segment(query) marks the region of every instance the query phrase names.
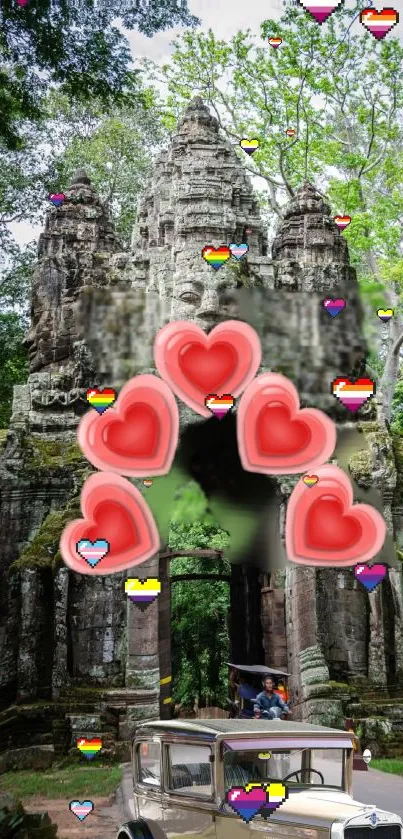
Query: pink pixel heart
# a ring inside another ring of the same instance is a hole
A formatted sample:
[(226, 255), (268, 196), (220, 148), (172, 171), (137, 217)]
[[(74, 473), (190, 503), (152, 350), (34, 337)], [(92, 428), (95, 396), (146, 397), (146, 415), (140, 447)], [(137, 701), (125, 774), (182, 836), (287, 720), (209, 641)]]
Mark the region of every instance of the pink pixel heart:
[(267, 804), (267, 798), (266, 791), (261, 784), (250, 784), (245, 787), (234, 787), (227, 791), (227, 800), (232, 809), (247, 823), (252, 820), (262, 807)]

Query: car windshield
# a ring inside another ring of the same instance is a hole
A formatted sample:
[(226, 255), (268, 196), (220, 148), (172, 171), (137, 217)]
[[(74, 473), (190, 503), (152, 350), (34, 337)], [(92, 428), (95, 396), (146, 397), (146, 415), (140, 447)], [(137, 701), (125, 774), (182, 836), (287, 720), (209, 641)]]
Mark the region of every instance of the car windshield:
[(273, 749), (269, 752), (253, 751), (227, 751), (224, 756), (224, 770), (226, 791), (235, 786), (242, 786), (254, 782), (260, 783), (264, 781), (285, 781), (290, 790), (305, 788), (311, 786), (322, 786), (343, 789), (344, 749), (327, 748), (325, 749), (295, 749), (278, 751)]

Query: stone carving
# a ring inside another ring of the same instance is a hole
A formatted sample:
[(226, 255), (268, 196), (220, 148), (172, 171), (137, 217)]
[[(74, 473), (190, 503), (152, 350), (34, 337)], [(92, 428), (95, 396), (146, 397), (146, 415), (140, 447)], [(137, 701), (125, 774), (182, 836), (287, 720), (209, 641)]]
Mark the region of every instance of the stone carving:
[[(259, 333), (263, 349), (262, 369), (286, 373), (298, 387), (303, 404), (322, 408), (334, 418), (339, 428), (354, 427), (364, 440), (362, 451), (350, 458), (350, 470), (360, 490), (375, 489), (382, 498), (388, 526), (400, 521), (395, 509), (397, 471), (388, 430), (382, 416), (382, 400), (372, 400), (354, 421), (330, 393), (330, 381), (339, 374), (353, 375), (366, 355), (356, 274), (349, 264), (347, 244), (333, 222), (327, 201), (310, 183), (304, 183), (286, 209), (269, 257), (265, 231), (251, 183), (234, 149), (220, 135), (217, 121), (198, 97), (190, 103), (168, 150), (160, 155), (139, 204), (130, 253), (121, 253), (106, 208), (100, 203), (85, 172), (79, 170), (61, 206), (50, 211), (40, 243), (33, 285), (32, 324), (26, 339), (32, 367), (27, 385), (16, 388), (11, 428), (0, 470), (2, 484), (0, 574), (0, 700), (3, 707), (19, 700), (52, 699), (63, 717), (67, 699), (72, 707), (65, 720), (54, 721), (55, 748), (62, 749), (66, 738), (89, 732), (99, 733), (113, 715), (115, 736), (126, 738), (135, 720), (158, 715), (159, 677), (167, 675), (158, 644), (159, 603), (139, 616), (124, 595), (122, 574), (96, 581), (73, 574), (55, 563), (60, 532), (72, 511), (88, 469), (75, 445), (75, 428), (86, 405), (85, 390), (92, 384), (119, 387), (131, 376), (154, 370), (152, 348), (157, 329), (171, 320), (190, 320), (206, 330), (229, 318), (247, 319)], [(199, 457), (213, 439), (212, 425), (180, 405), (182, 440), (195, 440), (186, 465), (208, 492), (219, 492), (231, 504), (243, 506), (253, 497), (258, 498), (264, 539), (258, 546), (259, 569), (233, 567), (232, 604), (240, 622), (248, 609), (257, 622), (235, 633), (238, 654), (250, 660), (263, 654), (273, 664), (273, 639), (284, 616), (276, 664), (290, 670), (296, 717), (339, 724), (344, 702), (330, 693), (329, 680), (351, 681), (354, 676), (396, 678), (403, 670), (401, 571), (397, 568), (389, 572), (390, 599), (362, 592), (350, 571), (336, 572), (286, 566), (269, 576), (274, 563), (267, 546), (274, 544), (263, 525), (267, 503), (281, 505), (275, 532), (283, 532), (285, 502), (296, 479), (271, 480), (250, 475), (240, 482), (236, 455), (219, 476), (219, 461), (235, 444), (235, 421), (226, 425), (226, 438), (214, 437), (214, 453)], [(248, 242), (249, 252), (239, 265), (232, 259), (216, 273), (200, 256), (203, 246)], [(349, 302), (342, 316), (332, 321), (321, 304), (326, 296), (343, 297)], [(155, 556), (142, 566), (143, 576), (158, 576), (161, 560)], [(90, 712), (80, 699), (82, 686), (96, 688)], [(262, 598), (264, 635), (258, 639), (258, 598)], [(275, 606), (275, 621), (267, 612)], [(385, 655), (388, 644), (394, 658)]]

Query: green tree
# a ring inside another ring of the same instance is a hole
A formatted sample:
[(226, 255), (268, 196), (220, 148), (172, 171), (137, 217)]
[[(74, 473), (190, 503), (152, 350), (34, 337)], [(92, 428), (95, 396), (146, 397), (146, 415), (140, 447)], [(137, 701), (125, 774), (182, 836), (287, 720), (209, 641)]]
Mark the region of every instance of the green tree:
[[(227, 694), (228, 627), (227, 622), (229, 603), (229, 587), (226, 581), (191, 580), (184, 582), (180, 581), (172, 585), (172, 639), (173, 695), (174, 701), (191, 708), (196, 700), (202, 705), (218, 705), (224, 707)], [(191, 481), (177, 496), (170, 528), (169, 545), (172, 550), (210, 549), (224, 551), (229, 543), (228, 534), (219, 528), (207, 506), (207, 502), (198, 485)], [(210, 573), (228, 575), (230, 567), (224, 556), (219, 559), (178, 558), (171, 561), (171, 575)]]
[(127, 29), (136, 29), (149, 37), (162, 30), (180, 24), (190, 27), (199, 21), (188, 12), (186, 0), (180, 4), (175, 0), (148, 0), (140, 3), (136, 0), (127, 0), (124, 5), (116, 0), (57, 0), (28, 0), (28, 4), (22, 8), (13, 0), (2, 0), (0, 14), (0, 138), (9, 149), (18, 149), (23, 144), (21, 121), (40, 121), (43, 117), (43, 103), (49, 87), (56, 85), (73, 101), (90, 101), (95, 97), (108, 105), (129, 93), (135, 76), (130, 68), (131, 60), (128, 41), (116, 24), (119, 18)]
[(0, 313), (0, 370), (1, 390), (0, 413), (0, 429), (8, 428), (11, 412), (13, 392), (13, 385), (25, 383), (28, 372), (28, 365), (27, 354), (22, 344), (24, 333), (24, 321), (15, 313)]
[(70, 183), (77, 168), (84, 167), (101, 199), (108, 203), (117, 231), (123, 244), (129, 244), (136, 211), (136, 199), (143, 186), (153, 156), (166, 136), (161, 120), (158, 100), (152, 92), (139, 87), (129, 104), (114, 107), (106, 114), (100, 102), (89, 105), (74, 105), (63, 95), (56, 93), (49, 98), (49, 126), (55, 142), (50, 177), (47, 182), (50, 191), (59, 191)]
[[(152, 72), (167, 88), (165, 123), (171, 130), (185, 103), (195, 94), (202, 95), (216, 115), (222, 130), (233, 144), (247, 169), (262, 182), (261, 205), (270, 224), (282, 217), (283, 207), (304, 179), (309, 179), (330, 196), (333, 214), (349, 214), (353, 221), (343, 234), (348, 241), (351, 256), (369, 303), (377, 295), (381, 305), (394, 307), (395, 317), (390, 321), (384, 361), (383, 385), (387, 414), (390, 410), (400, 355), (392, 352), (403, 330), (401, 297), (403, 237), (403, 49), (398, 39), (390, 37), (379, 43), (368, 33), (353, 34), (351, 25), (359, 11), (342, 5), (321, 28), (301, 7), (287, 9), (280, 21), (266, 20), (261, 25), (262, 46), (247, 32), (239, 32), (228, 42), (216, 38), (212, 31), (205, 33), (189, 31), (176, 40), (171, 60), (160, 70), (154, 66)], [(252, 158), (247, 158), (238, 145), (243, 136), (259, 138), (259, 147)], [(268, 36), (282, 36), (281, 48), (273, 51), (267, 43)], [(295, 138), (286, 137), (287, 128), (295, 129)]]

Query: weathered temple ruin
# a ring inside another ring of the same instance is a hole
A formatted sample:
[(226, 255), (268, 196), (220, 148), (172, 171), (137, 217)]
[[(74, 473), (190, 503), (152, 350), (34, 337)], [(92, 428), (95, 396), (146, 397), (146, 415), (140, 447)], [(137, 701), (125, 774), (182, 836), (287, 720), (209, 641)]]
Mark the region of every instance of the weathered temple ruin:
[[(50, 210), (39, 244), (32, 299), (32, 324), (27, 339), (32, 367), (27, 385), (16, 387), (11, 424), (1, 460), (0, 647), (0, 771), (29, 740), (32, 754), (19, 752), (22, 760), (48, 760), (69, 750), (78, 736), (101, 733), (105, 744), (120, 750), (135, 720), (166, 714), (167, 705), (159, 704), (169, 677), (169, 561), (158, 555), (131, 573), (92, 578), (68, 572), (57, 551), (62, 527), (79, 513), (79, 494), (86, 476), (93, 471), (78, 449), (74, 430), (87, 405), (85, 394), (89, 386), (119, 387), (137, 373), (154, 371), (152, 349), (155, 332), (170, 320), (189, 319), (208, 330), (220, 321), (236, 317), (248, 320), (260, 335), (263, 351), (262, 369), (284, 373), (297, 385), (303, 405), (324, 409), (342, 429), (353, 428), (362, 436), (362, 450), (351, 454), (349, 468), (358, 488), (377, 492), (391, 533), (400, 547), (402, 479), (382, 412), (382, 394), (362, 408), (354, 421), (330, 393), (330, 382), (341, 374), (353, 376), (366, 354), (356, 274), (349, 261), (347, 245), (331, 217), (329, 205), (310, 183), (305, 183), (287, 206), (269, 257), (265, 231), (251, 183), (236, 152), (220, 135), (217, 121), (198, 98), (188, 107), (168, 150), (159, 156), (139, 204), (130, 253), (122, 253), (108, 215), (83, 171), (78, 171), (62, 205)], [(264, 556), (258, 567), (247, 561), (232, 565), (232, 660), (248, 663), (265, 662), (290, 671), (295, 717), (341, 726), (345, 714), (360, 721), (366, 746), (391, 752), (402, 741), (403, 698), (403, 607), (400, 569), (396, 562), (382, 586), (369, 595), (357, 582), (351, 570), (317, 570), (276, 562), (276, 557)], [(277, 503), (279, 534), (283, 529), (285, 502), (297, 478), (270, 479), (245, 473), (244, 497), (237, 458), (234, 454), (235, 420), (225, 426), (228, 439), (217, 437), (215, 444), (226, 466), (224, 479), (213, 456), (202, 462), (198, 454), (213, 426), (180, 404), (182, 439), (189, 434), (192, 442), (185, 466), (208, 495), (220, 494), (230, 503), (242, 505), (248, 495), (256, 498), (257, 515), (264, 520), (266, 496)], [(132, 576), (161, 577), (165, 593), (143, 613), (125, 598), (124, 578)], [(231, 261), (216, 273), (200, 256), (203, 246), (248, 242), (248, 256), (238, 264)], [(402, 686), (398, 699), (371, 700), (371, 684)], [(348, 300), (342, 316), (331, 319), (322, 304), (326, 296)]]

